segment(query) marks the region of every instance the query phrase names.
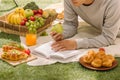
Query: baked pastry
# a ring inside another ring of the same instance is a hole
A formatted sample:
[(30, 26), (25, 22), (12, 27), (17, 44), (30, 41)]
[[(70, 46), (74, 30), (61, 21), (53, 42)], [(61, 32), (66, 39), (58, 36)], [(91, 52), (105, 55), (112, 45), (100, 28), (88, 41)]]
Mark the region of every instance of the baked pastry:
[(112, 55), (108, 54), (106, 54), (104, 49), (102, 48), (101, 47), (97, 53), (93, 50), (89, 50), (87, 54), (84, 56), (83, 57), (83, 62), (84, 62), (91, 65), (91, 66), (96, 67), (111, 67), (113, 63), (115, 60), (115, 59)]
[(106, 55), (108, 59), (109, 59), (113, 61), (115, 61), (115, 59), (112, 55), (108, 54), (109, 55)]
[(96, 54), (95, 53), (93, 50), (89, 50), (87, 54), (87, 56), (86, 54), (83, 58), (83, 61), (89, 64), (92, 62)]
[(15, 42), (11, 42), (11, 43), (6, 44), (2, 46), (3, 51), (6, 52), (13, 49), (20, 50), (20, 51), (24, 50), (24, 47), (20, 44)]
[(102, 65), (102, 60), (98, 58), (95, 58), (91, 63), (92, 66), (95, 67), (101, 67)]
[(111, 67), (113, 62), (111, 59), (104, 59), (102, 65), (104, 67)]
[(58, 19), (63, 19), (64, 17), (64, 11), (60, 12), (62, 13), (58, 13), (57, 18)]
[(96, 54), (94, 50), (89, 50), (87, 54), (94, 57), (96, 56)]
[(25, 49), (21, 44), (15, 42), (11, 42), (13, 43), (6, 44), (2, 46), (3, 52), (1, 55), (2, 58), (5, 59), (13, 61), (19, 61), (17, 60), (27, 59), (30, 55), (30, 50), (29, 49)]
[(98, 51), (95, 57), (98, 58), (102, 59), (105, 55), (106, 55), (104, 51)]
[(7, 51), (9, 52), (5, 52), (0, 56), (4, 59), (11, 60), (12, 61), (16, 61), (28, 58), (29, 55), (22, 51), (17, 50), (13, 49), (11, 50)]
[(94, 57), (89, 55), (85, 55), (83, 58), (83, 60), (84, 62), (89, 64), (93, 61)]

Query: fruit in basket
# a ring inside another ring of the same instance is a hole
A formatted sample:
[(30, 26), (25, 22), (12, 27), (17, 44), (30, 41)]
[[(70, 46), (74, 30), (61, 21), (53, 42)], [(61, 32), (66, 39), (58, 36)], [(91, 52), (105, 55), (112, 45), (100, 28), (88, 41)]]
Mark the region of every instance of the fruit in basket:
[(7, 15), (7, 19), (6, 19), (8, 23), (15, 24), (15, 25), (19, 25), (21, 22), (23, 18), (24, 20), (25, 16), (24, 9), (20, 7), (16, 7), (18, 8), (15, 8), (15, 10), (9, 14)]
[(20, 13), (21, 14), (25, 17), (25, 12), (23, 8), (21, 7), (17, 7), (15, 10), (16, 13)]
[(7, 22), (12, 24), (19, 25), (20, 23), (24, 18), (25, 17), (21, 14), (16, 12), (11, 12), (13, 13), (8, 14), (7, 18)]
[(33, 11), (31, 9), (27, 9), (26, 8), (25, 13), (26, 18), (30, 18), (29, 17), (34, 15)]
[(41, 17), (36, 17), (36, 18), (32, 16), (31, 16), (27, 22), (25, 24), (28, 29), (29, 33), (36, 33), (37, 32), (37, 28), (42, 27), (45, 23), (45, 19), (44, 19)]
[(35, 21), (35, 17), (34, 16), (30, 16), (30, 20), (33, 21)]
[(37, 10), (33, 10), (34, 15), (35, 15), (39, 12)]
[(50, 16), (55, 16), (57, 13), (55, 9), (47, 9), (48, 12)]
[(54, 31), (58, 33), (62, 34), (63, 30), (62, 24), (60, 23), (56, 23), (58, 24), (53, 25), (51, 29), (51, 31)]
[(49, 14), (47, 10), (44, 10), (42, 16), (44, 18), (48, 18), (49, 16)]
[(42, 9), (38, 9), (37, 13), (38, 11), (38, 14), (42, 14), (41, 15), (43, 14), (43, 10)]

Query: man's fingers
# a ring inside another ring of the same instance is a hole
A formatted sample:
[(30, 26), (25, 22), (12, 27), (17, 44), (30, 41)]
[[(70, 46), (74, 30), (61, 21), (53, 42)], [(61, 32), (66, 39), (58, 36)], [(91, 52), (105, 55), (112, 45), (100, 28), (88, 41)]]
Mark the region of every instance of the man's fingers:
[(55, 40), (57, 41), (62, 40), (62, 35), (60, 34), (55, 34), (57, 35), (53, 36), (54, 40)]
[(66, 49), (64, 47), (59, 45), (59, 46), (53, 48), (54, 51), (62, 51)]
[(63, 48), (59, 49), (59, 51), (63, 51), (68, 50), (66, 48)]
[(50, 32), (50, 35), (53, 36), (57, 34), (56, 32)]

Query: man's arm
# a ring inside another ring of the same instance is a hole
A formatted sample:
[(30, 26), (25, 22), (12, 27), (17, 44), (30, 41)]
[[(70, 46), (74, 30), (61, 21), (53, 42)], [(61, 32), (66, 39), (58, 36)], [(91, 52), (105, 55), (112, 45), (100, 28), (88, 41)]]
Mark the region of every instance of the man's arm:
[(109, 5), (105, 12), (105, 16), (104, 23), (102, 27), (102, 31), (101, 35), (91, 38), (77, 39), (76, 38), (77, 44), (77, 48), (88, 48), (101, 47), (110, 45), (114, 44), (114, 42), (118, 33), (120, 26), (120, 5), (119, 7), (120, 1), (117, 2), (117, 0), (115, 3), (109, 4)]
[(72, 8), (71, 4), (70, 6), (70, 1), (66, 0), (64, 0), (64, 17), (65, 15), (64, 19), (63, 28), (64, 29), (63, 36), (64, 38), (68, 38), (73, 36), (77, 33), (78, 21), (78, 16), (74, 11)]

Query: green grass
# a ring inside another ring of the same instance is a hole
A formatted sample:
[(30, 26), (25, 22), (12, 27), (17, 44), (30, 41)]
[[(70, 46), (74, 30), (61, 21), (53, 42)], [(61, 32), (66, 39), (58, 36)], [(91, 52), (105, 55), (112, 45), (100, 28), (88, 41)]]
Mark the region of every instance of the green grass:
[(0, 80), (120, 80), (119, 76), (120, 76), (119, 72), (120, 68), (120, 66), (119, 66), (116, 68), (112, 70), (108, 71), (94, 71), (87, 69), (83, 67), (78, 63), (77, 62), (65, 64), (58, 63), (51, 65), (47, 66), (31, 67), (25, 64), (25, 63), (15, 67), (13, 67), (6, 63), (2, 61), (0, 61)]

